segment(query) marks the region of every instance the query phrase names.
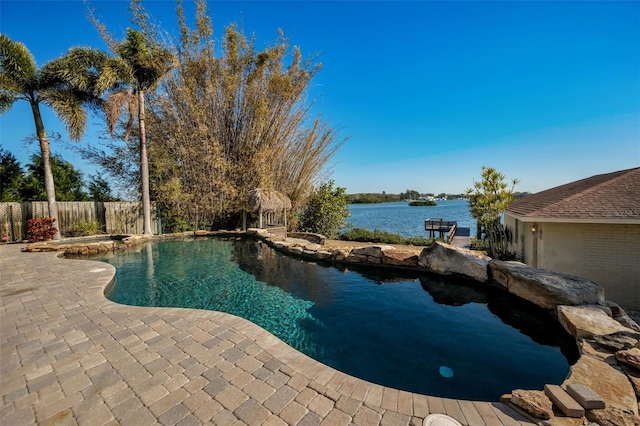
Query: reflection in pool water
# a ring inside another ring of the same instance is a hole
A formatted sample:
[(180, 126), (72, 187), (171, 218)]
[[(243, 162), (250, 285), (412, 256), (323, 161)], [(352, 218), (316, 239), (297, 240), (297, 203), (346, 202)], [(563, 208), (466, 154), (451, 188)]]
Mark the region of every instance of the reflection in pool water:
[(117, 267), (116, 282), (106, 297), (120, 303), (143, 306), (170, 306), (217, 310), (241, 316), (261, 326), (302, 352), (345, 373), (382, 385), (429, 395), (479, 400), (494, 400), (515, 388), (540, 389), (547, 383), (560, 383), (568, 373), (569, 363), (577, 358), (575, 343), (547, 313), (500, 290), (469, 281), (446, 279), (439, 276), (392, 272), (368, 268), (336, 268), (281, 255), (263, 243), (251, 240), (198, 239), (194, 241), (170, 241), (145, 245), (136, 252), (117, 252), (104, 259)]

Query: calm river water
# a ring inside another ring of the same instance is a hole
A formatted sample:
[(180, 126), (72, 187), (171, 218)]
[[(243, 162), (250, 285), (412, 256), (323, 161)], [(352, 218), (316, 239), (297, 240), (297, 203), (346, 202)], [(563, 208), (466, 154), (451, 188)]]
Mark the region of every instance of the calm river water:
[(471, 228), (472, 235), (475, 231), (476, 221), (470, 214), (467, 200), (447, 200), (445, 201), (437, 201), (437, 206), (409, 206), (409, 202), (401, 202), (370, 204), (350, 204), (350, 213), (349, 223), (352, 227), (365, 228), (371, 230), (377, 229), (410, 237), (428, 237), (428, 233), (424, 229), (424, 221), (429, 218), (434, 219), (453, 220), (457, 221), (459, 227), (466, 227)]

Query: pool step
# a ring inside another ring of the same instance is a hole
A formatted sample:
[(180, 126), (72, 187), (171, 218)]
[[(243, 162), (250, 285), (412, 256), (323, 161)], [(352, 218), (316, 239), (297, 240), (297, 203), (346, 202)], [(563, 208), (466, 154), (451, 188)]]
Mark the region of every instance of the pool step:
[(604, 400), (596, 393), (592, 390), (586, 386), (581, 384), (567, 384), (566, 389), (567, 393), (577, 401), (580, 405), (586, 409), (604, 409), (606, 405)]
[(547, 384), (544, 388), (545, 393), (553, 403), (556, 406), (567, 416), (570, 417), (579, 418), (584, 416), (585, 412), (584, 408), (558, 385), (553, 385)]

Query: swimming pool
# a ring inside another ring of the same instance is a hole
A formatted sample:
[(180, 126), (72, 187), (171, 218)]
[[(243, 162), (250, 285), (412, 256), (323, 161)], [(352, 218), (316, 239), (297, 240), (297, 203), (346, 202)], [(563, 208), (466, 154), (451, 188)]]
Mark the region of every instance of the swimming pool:
[(116, 252), (103, 259), (117, 267), (115, 283), (105, 295), (114, 302), (140, 306), (166, 306), (216, 310), (238, 315), (259, 325), (302, 352), (345, 373), (376, 383), (404, 390), (437, 396), (492, 401), (516, 388), (540, 389), (547, 383), (561, 383), (569, 371), (569, 364), (577, 359), (575, 341), (546, 313), (500, 290), (472, 282), (448, 279), (437, 276), (387, 272), (377, 269), (347, 270), (281, 255), (262, 242), (251, 240), (198, 239), (193, 241), (170, 241), (146, 244), (136, 251)]

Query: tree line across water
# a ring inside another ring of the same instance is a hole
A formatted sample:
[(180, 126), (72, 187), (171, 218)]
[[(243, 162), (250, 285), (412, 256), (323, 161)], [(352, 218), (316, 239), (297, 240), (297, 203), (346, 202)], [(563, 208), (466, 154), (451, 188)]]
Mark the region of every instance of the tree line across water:
[(389, 194), (384, 191), (380, 193), (369, 193), (347, 194), (347, 201), (352, 204), (367, 204), (404, 201), (411, 200), (418, 200), (422, 198), (434, 197), (440, 199), (456, 199), (465, 198), (466, 194), (450, 194), (442, 193), (438, 194), (430, 193), (421, 193), (415, 190), (408, 189), (404, 192), (397, 194)]

